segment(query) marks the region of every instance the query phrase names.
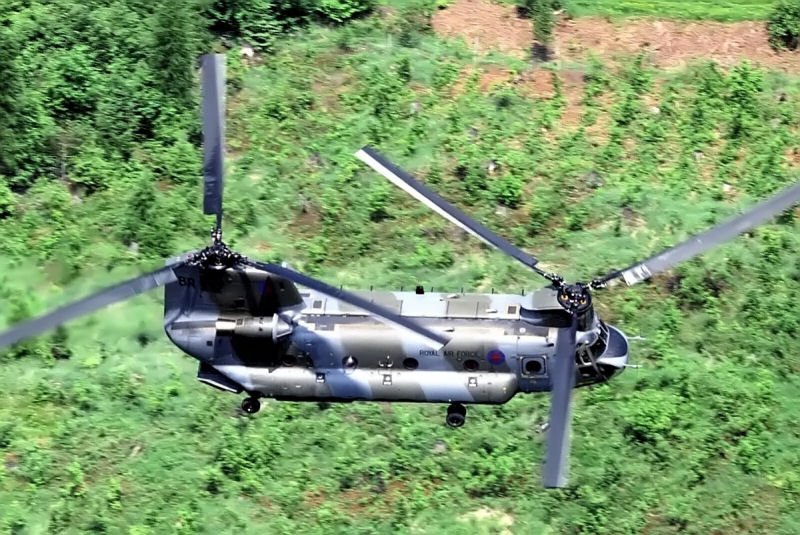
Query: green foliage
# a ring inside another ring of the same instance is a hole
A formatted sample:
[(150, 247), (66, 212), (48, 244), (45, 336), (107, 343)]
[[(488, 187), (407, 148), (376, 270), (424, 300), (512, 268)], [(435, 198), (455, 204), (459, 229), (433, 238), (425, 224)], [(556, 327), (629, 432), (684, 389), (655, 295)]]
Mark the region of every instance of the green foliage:
[(6, 218), (14, 212), (15, 201), (15, 197), (8, 185), (4, 177), (0, 176), (0, 218)]
[(335, 22), (341, 23), (370, 11), (375, 7), (375, 0), (316, 0), (314, 11), (325, 18)]
[(733, 68), (729, 82), (730, 91), (729, 96), (730, 104), (733, 109), (733, 116), (729, 136), (735, 139), (745, 137), (751, 132), (762, 118), (760, 115), (761, 109), (757, 100), (763, 89), (763, 75), (758, 69), (752, 68), (747, 62)]
[[(576, 392), (571, 486), (557, 494), (540, 489), (536, 459), (542, 457), (547, 398), (521, 395), (502, 407), (473, 406), (466, 430), (445, 429), (440, 406), (364, 403), (333, 405), (268, 402), (255, 418), (239, 414), (235, 398), (196, 384), (196, 361), (181, 356), (162, 335), (160, 294), (144, 295), (4, 352), (0, 380), (0, 531), (35, 532), (445, 533), (797, 533), (800, 491), (796, 338), (800, 335), (800, 241), (795, 214), (789, 211), (774, 223), (646, 284), (597, 296), (597, 311), (631, 336), (631, 359), (643, 368), (628, 370), (608, 384)], [(427, 30), (427, 10), (407, 43), (386, 37), (401, 28), (372, 18), (336, 28), (312, 26), (290, 38), (313, 7), (276, 2), (257, 19), (273, 55), (257, 66), (239, 62), (230, 103), (226, 233), (247, 256), (286, 262), (347, 288), (408, 288), (421, 282), (447, 292), (463, 288), (512, 292), (531, 285), (530, 273), (485, 249), (354, 161), (352, 151), (371, 141), (438, 192), (574, 281), (645, 257), (795, 180), (796, 169), (784, 156), (796, 145), (797, 83), (746, 64), (728, 69), (706, 63), (666, 74), (653, 69), (642, 55), (612, 64), (570, 65), (587, 73), (582, 102), (566, 97), (566, 74), (553, 67), (554, 96), (530, 98), (508, 79), (485, 92), (485, 75), (527, 68), (519, 59), (475, 55), (460, 44), (440, 41)], [(200, 214), (195, 90), (185, 103), (152, 69), (157, 5), (140, 2), (74, 5), (59, 1), (0, 6), (19, 50), (2, 60), (18, 71), (19, 100), (6, 107), (27, 136), (16, 136), (0, 187), (0, 319), (7, 325), (156, 265), (155, 259), (204, 244), (210, 224)], [(215, 2), (214, 30), (242, 38), (242, 12), (256, 3)], [(274, 20), (281, 20), (280, 39), (272, 38)]]
[(195, 58), (199, 52), (196, 22), (198, 13), (194, 10), (195, 0), (169, 0), (159, 3), (154, 16), (153, 44), (150, 56), (157, 87), (164, 95), (173, 100), (177, 109), (186, 108), (192, 105), (195, 82), (193, 70)]
[(397, 24), (398, 30), (398, 40), (401, 46), (410, 47), (417, 46), (422, 38), (433, 31), (432, 18), (437, 6), (430, 0), (409, 0), (400, 10)]
[(596, 16), (639, 17), (646, 16), (664, 18), (696, 20), (732, 21), (755, 20), (766, 20), (776, 0), (729, 0), (725, 2), (720, 2), (716, 0), (652, 0), (645, 2), (638, 0), (565, 0), (566, 7), (573, 16)]
[(16, 59), (18, 48), (15, 35), (7, 28), (1, 28), (0, 33), (0, 72), (4, 72), (0, 86), (0, 139), (4, 140), (0, 147), (0, 175), (14, 173), (17, 155), (11, 142), (16, 136), (12, 135), (18, 122), (21, 111), (19, 95), (23, 87), (20, 80)]
[(266, 52), (273, 52), (279, 40), (288, 32), (294, 31), (307, 24), (313, 18), (336, 23), (342, 23), (367, 13), (376, 6), (373, 0), (213, 0), (206, 4), (205, 15), (210, 21), (212, 29), (216, 32), (242, 38), (257, 49)]
[(550, 59), (550, 50), (552, 46), (553, 30), (555, 25), (554, 8), (554, 0), (523, 0), (522, 8), (528, 13), (533, 23), (533, 36), (536, 42), (534, 45), (534, 53), (535, 59), (546, 61)]
[(273, 3), (269, 0), (258, 0), (253, 2), (251, 7), (242, 18), (240, 22), (242, 37), (256, 48), (268, 52), (273, 51), (277, 41), (280, 37), (283, 25), (275, 16)]
[(796, 50), (800, 44), (800, 1), (796, 0), (779, 0), (772, 9), (767, 24), (770, 45), (777, 50), (783, 49)]

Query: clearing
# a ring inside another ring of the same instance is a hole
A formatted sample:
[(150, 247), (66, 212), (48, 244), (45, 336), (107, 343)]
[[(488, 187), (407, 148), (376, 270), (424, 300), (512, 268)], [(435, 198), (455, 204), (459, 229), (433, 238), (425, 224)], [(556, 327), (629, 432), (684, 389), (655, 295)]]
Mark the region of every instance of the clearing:
[[(661, 67), (678, 68), (697, 60), (713, 60), (722, 65), (731, 65), (745, 59), (768, 68), (796, 72), (800, 65), (800, 54), (787, 52), (778, 54), (769, 47), (764, 21), (748, 21), (728, 23), (716, 22), (643, 19), (628, 19), (616, 21), (598, 17), (561, 20), (555, 31), (555, 52), (558, 60), (580, 60), (591, 54), (608, 59), (645, 50), (649, 52), (653, 63)], [(452, 37), (462, 36), (472, 49), (484, 51), (492, 49), (520, 57), (529, 56), (532, 43), (532, 25), (530, 21), (519, 17), (514, 6), (490, 3), (486, 0), (457, 0), (453, 5), (436, 13), (433, 18), (434, 30), (441, 35)]]

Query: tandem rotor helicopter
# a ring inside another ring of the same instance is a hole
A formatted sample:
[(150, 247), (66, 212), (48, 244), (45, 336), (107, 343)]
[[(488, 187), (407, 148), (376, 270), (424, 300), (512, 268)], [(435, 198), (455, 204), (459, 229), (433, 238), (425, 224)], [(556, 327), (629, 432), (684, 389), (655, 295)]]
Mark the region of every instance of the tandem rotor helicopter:
[(504, 404), (519, 392), (551, 392), (551, 407), (542, 483), (547, 487), (565, 487), (569, 446), (571, 393), (573, 388), (607, 381), (626, 367), (629, 342), (620, 330), (601, 321), (592, 306), (592, 291), (622, 279), (628, 286), (641, 282), (763, 223), (800, 201), (800, 181), (738, 216), (643, 261), (588, 282), (566, 283), (561, 276), (537, 268), (538, 261), (463, 213), (368, 146), (355, 155), (375, 171), (454, 224), (521, 263), (550, 282), (548, 286), (527, 295), (426, 293), (419, 286), (415, 292), (347, 292), (283, 266), (249, 259), (229, 249), (222, 239), (222, 210), (225, 104), (224, 55), (207, 55), (202, 58), (202, 109), (204, 160), (204, 214), (217, 216), (210, 246), (167, 261), (165, 267), (121, 283), (0, 333), (0, 349), (107, 306), (161, 286), (165, 287), (164, 318), (165, 333), (178, 348), (199, 361), (198, 380), (232, 393), (248, 393), (241, 406), (246, 413), (257, 413), (261, 397), (281, 400), (348, 402), (358, 400), (448, 403), (446, 423), (455, 428), (465, 424), (466, 404)]

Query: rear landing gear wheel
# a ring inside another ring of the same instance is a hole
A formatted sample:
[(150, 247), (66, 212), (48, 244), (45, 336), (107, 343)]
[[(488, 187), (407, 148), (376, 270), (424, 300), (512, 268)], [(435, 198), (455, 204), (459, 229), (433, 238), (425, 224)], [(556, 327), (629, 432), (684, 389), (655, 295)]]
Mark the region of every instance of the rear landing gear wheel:
[(242, 400), (241, 404), (241, 408), (245, 413), (250, 414), (255, 414), (260, 410), (261, 406), (258, 398), (253, 397), (249, 397)]
[(449, 427), (458, 428), (464, 425), (466, 418), (466, 407), (459, 403), (453, 403), (447, 408), (446, 423)]

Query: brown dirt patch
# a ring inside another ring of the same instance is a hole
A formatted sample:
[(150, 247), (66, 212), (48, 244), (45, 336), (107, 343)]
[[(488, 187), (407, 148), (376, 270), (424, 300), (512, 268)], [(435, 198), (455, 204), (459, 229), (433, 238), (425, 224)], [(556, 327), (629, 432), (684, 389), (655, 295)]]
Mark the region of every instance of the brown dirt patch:
[(511, 76), (511, 72), (507, 69), (494, 65), (492, 65), (484, 69), (479, 78), (478, 85), (479, 90), (483, 92), (489, 92), (496, 86), (508, 82)]
[(559, 73), (563, 84), (563, 90), (566, 101), (566, 107), (560, 121), (567, 126), (576, 126), (580, 123), (581, 115), (584, 84), (584, 72), (576, 70), (563, 70)]
[[(555, 52), (558, 59), (582, 59), (590, 53), (606, 58), (635, 53), (643, 49), (651, 53), (653, 62), (660, 67), (680, 67), (692, 61), (713, 60), (723, 65), (731, 65), (745, 59), (768, 67), (786, 70), (800, 68), (800, 53), (776, 53), (768, 45), (766, 31), (762, 22), (743, 22), (731, 23), (672, 21), (645, 19), (636, 19), (615, 23), (602, 18), (589, 17), (561, 21), (555, 32)], [(520, 57), (529, 56), (532, 43), (532, 26), (529, 20), (519, 18), (514, 7), (492, 4), (485, 0), (457, 0), (451, 7), (437, 12), (433, 18), (433, 26), (436, 32), (444, 36), (463, 37), (472, 49), (482, 51), (494, 49)]]
[(518, 18), (514, 7), (490, 3), (484, 0), (458, 0), (446, 9), (437, 11), (432, 18), (432, 24), (435, 31), (441, 35), (463, 37), (471, 48), (478, 50), (498, 49), (503, 52), (518, 55), (521, 50), (531, 46), (532, 27), (530, 21)]
[(555, 88), (553, 82), (553, 73), (545, 69), (536, 69), (522, 73), (516, 82), (521, 86), (521, 92), (531, 97), (548, 99), (555, 96)]
[(789, 163), (793, 167), (800, 167), (800, 147), (794, 147), (787, 150), (785, 155)]

